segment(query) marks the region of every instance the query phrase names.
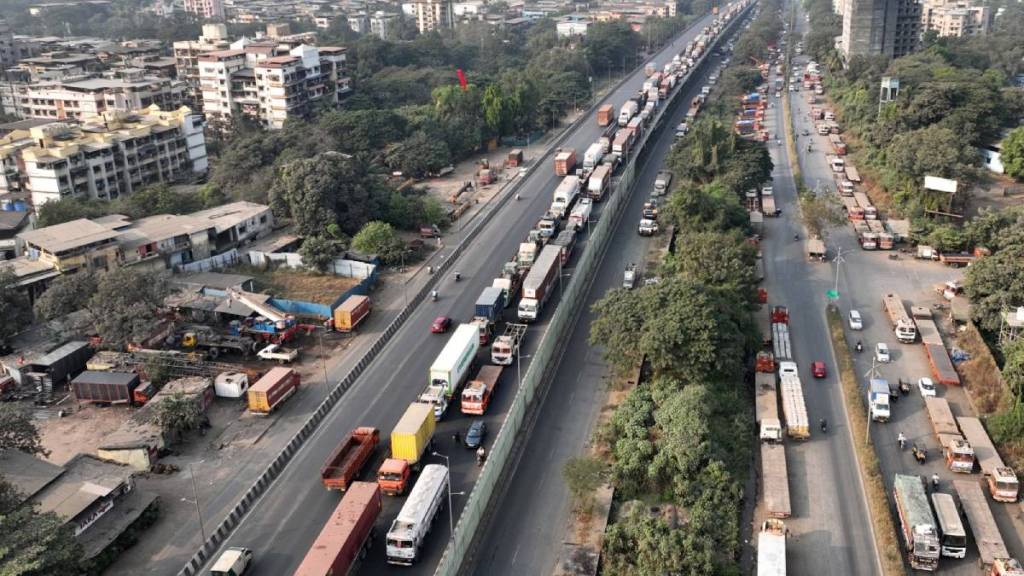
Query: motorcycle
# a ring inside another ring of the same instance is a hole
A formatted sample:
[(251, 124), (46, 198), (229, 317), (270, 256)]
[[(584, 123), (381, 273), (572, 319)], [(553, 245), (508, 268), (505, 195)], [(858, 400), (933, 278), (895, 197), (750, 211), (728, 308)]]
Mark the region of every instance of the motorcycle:
[(863, 351), (863, 346), (861, 342), (859, 341), (858, 341), (855, 346), (855, 349), (858, 353)]
[(827, 433), (827, 422), (825, 419), (821, 419), (820, 422), (820, 426), (821, 432), (826, 433)]
[(434, 289), (431, 293), (431, 299), (436, 302), (438, 299), (438, 292), (435, 290)]
[(921, 465), (925, 464), (927, 456), (926, 454), (926, 450), (918, 448), (918, 447), (915, 443), (912, 447), (912, 452), (914, 457)]
[(461, 275), (459, 272), (455, 272), (454, 274), (454, 278), (455, 282), (459, 282), (461, 279)]

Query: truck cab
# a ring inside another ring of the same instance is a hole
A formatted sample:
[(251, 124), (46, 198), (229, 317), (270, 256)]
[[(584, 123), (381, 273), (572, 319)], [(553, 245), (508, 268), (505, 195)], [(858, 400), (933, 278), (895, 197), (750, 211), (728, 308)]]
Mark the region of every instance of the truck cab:
[(645, 218), (641, 220), (638, 229), (638, 233), (642, 236), (651, 236), (657, 233), (658, 229), (657, 222), (653, 220)]
[(377, 481), (383, 493), (394, 496), (404, 494), (407, 488), (411, 474), (411, 468), (405, 460), (393, 458), (388, 458), (383, 462), (378, 471)]

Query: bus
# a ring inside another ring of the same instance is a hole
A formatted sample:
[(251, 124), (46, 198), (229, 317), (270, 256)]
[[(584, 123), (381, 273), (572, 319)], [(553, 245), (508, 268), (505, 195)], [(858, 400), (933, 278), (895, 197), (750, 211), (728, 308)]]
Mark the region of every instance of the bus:
[(956, 503), (950, 494), (940, 493), (933, 493), (931, 497), (933, 506), (935, 510), (939, 527), (941, 552), (942, 556), (961, 559), (966, 557), (967, 547), (967, 540), (966, 531), (957, 509)]

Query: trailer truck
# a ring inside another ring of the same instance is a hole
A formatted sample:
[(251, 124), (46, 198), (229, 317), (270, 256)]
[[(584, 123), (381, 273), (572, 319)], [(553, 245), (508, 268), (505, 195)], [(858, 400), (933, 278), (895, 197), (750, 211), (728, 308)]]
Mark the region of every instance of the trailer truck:
[(463, 414), (483, 415), (486, 411), (503, 370), (502, 366), (485, 365), (480, 368), (476, 377), (470, 380), (462, 392), (461, 399), (461, 410)]
[(345, 492), (360, 473), (362, 469), (374, 452), (379, 441), (379, 430), (371, 427), (358, 427), (347, 435), (329, 457), (321, 469), (321, 476), (322, 482), (327, 489)]
[(577, 231), (582, 229), (588, 225), (592, 211), (593, 205), (593, 200), (589, 198), (579, 198), (570, 213), (568, 220), (570, 227), (575, 227)]
[(407, 409), (391, 433), (391, 454), (382, 464), (378, 472), (378, 483), (385, 494), (398, 495), (405, 492), (413, 469), (419, 467), (424, 453), (432, 443), (433, 434), (436, 426), (433, 410), (430, 405), (414, 401)]
[(766, 511), (769, 516), (776, 518), (788, 518), (791, 514), (790, 497), (789, 493), (787, 467), (784, 446), (780, 444), (761, 443), (762, 469), (762, 491)]
[(560, 251), (558, 247), (549, 245), (545, 247), (524, 280), (522, 288), (522, 296), (518, 308), (518, 319), (527, 322), (535, 321), (541, 313), (544, 305), (550, 297), (555, 283), (560, 273)]
[(960, 385), (961, 382), (958, 374), (950, 359), (947, 351), (944, 345), (940, 344), (925, 343), (924, 345), (926, 353), (932, 373), (936, 381), (945, 385)]
[(615, 115), (614, 106), (610, 104), (600, 106), (597, 112), (597, 121), (599, 126), (604, 127), (609, 126), (615, 120)]
[(491, 286), (483, 289), (475, 304), (473, 323), (477, 324), (480, 329), (480, 346), (488, 345), (490, 335), (493, 331), (493, 328), (500, 319), (505, 306), (504, 297), (504, 290)]
[(295, 393), (300, 383), (300, 374), (291, 368), (281, 367), (275, 367), (270, 370), (247, 391), (248, 412), (259, 415), (268, 415), (272, 412), (282, 403)]
[(556, 189), (553, 196), (553, 200), (550, 208), (550, 212), (555, 214), (558, 218), (563, 219), (567, 216), (570, 206), (574, 202), (580, 191), (581, 186), (579, 177), (575, 175), (570, 175), (565, 177)]
[(888, 318), (891, 326), (898, 340), (903, 343), (912, 343), (916, 340), (917, 334), (916, 326), (908, 314), (900, 296), (894, 293), (890, 293), (883, 296), (882, 303), (882, 307)]
[(599, 165), (604, 155), (604, 145), (600, 142), (595, 142), (588, 147), (584, 154), (583, 165), (584, 170), (591, 171)]
[(554, 162), (554, 168), (556, 175), (561, 176), (569, 175), (575, 167), (576, 163), (576, 153), (575, 149), (565, 149), (559, 148), (556, 152)]
[(633, 100), (629, 100), (623, 104), (618, 117), (618, 125), (621, 127), (625, 127), (636, 114), (639, 110), (639, 105), (637, 101)]
[(413, 565), (417, 559), (421, 548), (434, 520), (444, 501), (449, 480), (449, 472), (447, 467), (436, 464), (431, 464), (424, 467), (423, 471), (397, 517), (392, 523), (386, 537), (386, 552), (387, 562), (392, 564)]
[(381, 491), (376, 484), (364, 482), (354, 482), (331, 515), (293, 576), (340, 576), (353, 573), (355, 567), (370, 546), (373, 536), (373, 527), (382, 510), (382, 502)]
[(505, 332), (495, 340), (491, 348), (491, 359), (492, 363), (504, 366), (511, 365), (515, 359), (521, 343), (526, 331), (526, 326), (522, 324), (506, 324)]
[(475, 361), (480, 346), (477, 327), (467, 324), (461, 324), (457, 328), (429, 369), (428, 384), (441, 386), (447, 399), (451, 399), (459, 387), (463, 384)]
[(937, 570), (940, 553), (940, 548), (936, 522), (929, 503), (921, 477), (907, 475), (895, 474), (893, 494), (900, 522), (905, 554), (910, 564), (914, 569), (932, 571)]
[(776, 377), (775, 373), (755, 372), (755, 378), (757, 423), (759, 428), (759, 437), (762, 442), (782, 442), (782, 427), (778, 412), (778, 397)]
[(369, 314), (371, 310), (371, 302), (368, 296), (361, 295), (352, 295), (336, 308), (333, 313), (334, 329), (340, 332), (352, 332)]
[(810, 438), (810, 431), (808, 417), (800, 380), (798, 375), (794, 373), (783, 372), (784, 365), (792, 364), (795, 370), (795, 364), (791, 362), (780, 362), (782, 407), (787, 434), (790, 438), (801, 440)]
[(763, 522), (758, 538), (757, 549), (757, 576), (786, 576), (787, 572), (786, 563), (786, 538), (787, 530), (783, 521), (776, 519), (768, 519)]
[(965, 441), (961, 434), (946, 398), (930, 397), (925, 397), (926, 408), (927, 412), (949, 468), (955, 472), (969, 473), (973, 470), (974, 460), (974, 452), (969, 442)]
[(610, 188), (612, 170), (610, 164), (602, 163), (595, 168), (588, 181), (587, 190), (587, 195), (592, 199), (597, 202), (601, 201)]
[(932, 344), (943, 345), (942, 338), (933, 319), (933, 315), (930, 308), (923, 306), (911, 306), (911, 315), (916, 325), (917, 330), (923, 344)]
[(971, 445), (994, 500), (1002, 502), (1016, 502), (1018, 495), (1019, 485), (1017, 477), (1013, 469), (1005, 465), (995, 448), (981, 421), (977, 418), (971, 417), (958, 417), (957, 421), (966, 439)]
[(997, 559), (1011, 558), (985, 496), (979, 484), (973, 480), (955, 480), (953, 483), (959, 497), (963, 511), (978, 548), (979, 556), (979, 563), (984, 570), (989, 570)]

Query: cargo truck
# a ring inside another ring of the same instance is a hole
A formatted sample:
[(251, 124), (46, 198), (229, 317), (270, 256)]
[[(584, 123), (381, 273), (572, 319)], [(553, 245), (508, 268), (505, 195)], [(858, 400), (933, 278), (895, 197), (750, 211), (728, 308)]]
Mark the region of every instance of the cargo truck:
[(560, 262), (563, 267), (567, 264), (570, 259), (577, 240), (577, 232), (573, 227), (560, 232), (558, 236), (549, 244), (560, 248)]
[(579, 193), (581, 185), (579, 177), (574, 175), (570, 175), (565, 177), (556, 189), (554, 193), (550, 211), (556, 215), (561, 219), (565, 218), (569, 210), (570, 205), (574, 202)]
[(518, 269), (523, 270), (528, 270), (532, 265), (540, 249), (540, 247), (537, 242), (524, 242), (519, 244), (516, 256), (516, 264)]
[(826, 258), (826, 248), (823, 240), (819, 238), (809, 238), (807, 241), (807, 254), (809, 260), (816, 260), (820, 262), (824, 262)]
[(615, 113), (614, 106), (610, 104), (606, 104), (601, 106), (600, 106), (597, 112), (597, 121), (599, 126), (604, 127), (609, 125), (615, 120)]
[(666, 170), (662, 170), (657, 173), (654, 185), (654, 191), (656, 195), (663, 195), (667, 193), (672, 181), (673, 173)]
[(762, 210), (764, 216), (769, 217), (775, 217), (779, 215), (780, 211), (776, 207), (775, 202), (773, 196), (765, 196), (761, 198)]
[(1005, 465), (1001, 459), (983, 425), (979, 419), (971, 417), (958, 417), (957, 421), (967, 441), (972, 447), (981, 470), (988, 484), (989, 490), (994, 500), (1002, 502), (1017, 502), (1019, 486), (1017, 477), (1013, 469)]
[(575, 227), (576, 231), (588, 227), (593, 206), (593, 201), (589, 198), (579, 198), (570, 213), (568, 220), (570, 227)]
[(787, 530), (783, 521), (776, 519), (768, 519), (763, 522), (758, 538), (757, 549), (757, 576), (786, 576), (787, 572), (786, 563), (786, 540)]
[(887, 422), (890, 418), (890, 390), (888, 382), (884, 379), (872, 378), (869, 383), (868, 400), (869, 410), (872, 420), (878, 422)]
[(518, 308), (518, 319), (528, 322), (538, 319), (542, 311), (544, 305), (550, 297), (555, 283), (559, 279), (560, 269), (560, 250), (557, 246), (550, 246), (545, 247), (524, 280), (522, 288), (522, 296)]
[(968, 473), (973, 472), (975, 454), (971, 445), (961, 434), (947, 400), (943, 398), (931, 397), (925, 397), (926, 409), (934, 431), (941, 447), (949, 469), (955, 472)]
[(484, 346), (488, 344), (495, 325), (500, 319), (505, 306), (503, 289), (490, 286), (483, 289), (475, 304), (473, 323), (480, 328), (480, 345)]
[(932, 373), (936, 381), (945, 385), (960, 385), (961, 381), (950, 359), (947, 351), (944, 345), (940, 344), (930, 344), (926, 343), (924, 345)]
[(376, 484), (364, 482), (354, 482), (331, 515), (293, 576), (340, 576), (352, 573), (360, 558), (364, 557), (372, 541), (374, 525), (382, 510), (382, 502), (381, 491)]
[[(811, 437), (807, 412), (799, 376), (794, 373), (782, 373), (781, 380), (781, 393), (783, 414), (785, 419), (787, 435), (794, 439), (802, 440)], [(792, 362), (781, 362), (780, 367), (780, 373), (785, 365), (792, 364)]]
[(76, 400), (81, 403), (112, 404), (135, 404), (133, 393), (140, 383), (138, 374), (127, 372), (95, 371), (87, 370), (82, 372), (71, 381), (71, 388)]
[(333, 317), (335, 330), (341, 332), (351, 332), (367, 317), (371, 310), (370, 306), (371, 302), (369, 297), (361, 295), (352, 295), (345, 300), (342, 304), (335, 309)]
[(922, 343), (926, 344), (944, 345), (941, 336), (933, 319), (933, 315), (930, 308), (923, 306), (911, 306), (911, 314), (916, 326), (917, 331), (921, 338)]
[(939, 530), (940, 542), (940, 552), (941, 556), (956, 558), (965, 558), (967, 550), (967, 538), (966, 531), (961, 520), (960, 515), (952, 495), (945, 493), (933, 492), (931, 498)]
[(584, 154), (583, 165), (584, 170), (591, 171), (599, 165), (604, 155), (604, 145), (598, 141), (588, 147)]
[(588, 180), (587, 189), (587, 195), (593, 200), (598, 202), (602, 200), (610, 187), (612, 170), (610, 165), (605, 162), (596, 167)]
[(506, 307), (515, 301), (521, 287), (522, 281), (524, 276), (522, 271), (518, 267), (517, 262), (512, 261), (504, 263), (502, 270), (501, 276), (492, 280), (492, 286), (501, 289)]
[(447, 467), (435, 463), (425, 466), (421, 475), (395, 520), (391, 524), (386, 537), (386, 552), (387, 562), (392, 564), (413, 565), (417, 559), (421, 548), (434, 520), (444, 501), (449, 480), (449, 472)]
[(495, 364), (505, 366), (512, 364), (517, 354), (526, 330), (526, 326), (522, 324), (506, 324), (505, 332), (495, 340), (491, 348), (491, 361)]
[(575, 149), (567, 149), (559, 148), (556, 152), (554, 162), (554, 169), (557, 176), (566, 176), (571, 174), (576, 164), (576, 153)]
[(612, 152), (620, 156), (624, 156), (628, 155), (631, 149), (633, 141), (633, 132), (626, 130), (620, 130), (615, 135), (612, 145)]
[(485, 365), (481, 367), (476, 376), (468, 382), (461, 395), (461, 410), (463, 414), (483, 415), (486, 411), (503, 370), (502, 366)]
[(775, 373), (755, 372), (755, 378), (757, 423), (759, 428), (759, 437), (762, 442), (782, 442), (782, 427), (778, 412), (778, 397), (776, 377)]
[(248, 409), (250, 413), (261, 415), (269, 415), (282, 403), (295, 393), (300, 383), (300, 374), (291, 368), (281, 367), (274, 367), (248, 389), (247, 395)]
[(891, 326), (898, 340), (903, 343), (912, 343), (916, 340), (917, 334), (916, 326), (908, 314), (900, 296), (895, 293), (890, 293), (883, 296), (882, 303), (882, 307), (888, 318)]
[(979, 551), (979, 563), (983, 570), (990, 570), (996, 559), (1011, 558), (985, 496), (979, 484), (973, 480), (955, 480), (953, 483), (959, 497), (961, 505)]
[(791, 514), (790, 497), (789, 493), (787, 467), (784, 446), (780, 444), (761, 443), (762, 469), (762, 492), (767, 514), (774, 518), (788, 518)]
[(379, 442), (379, 430), (371, 427), (359, 427), (348, 434), (331, 454), (321, 469), (321, 476), (322, 482), (327, 489), (345, 491), (358, 476), (366, 463), (373, 454)]
[(1001, 558), (994, 561), (990, 571), (986, 572), (984, 576), (1024, 576), (1024, 565), (1019, 561), (1013, 558)]
[(457, 328), (430, 368), (428, 375), (428, 385), (437, 387), (446, 404), (452, 398), (468, 376), (475, 362), (477, 354), (480, 348), (479, 335), (479, 328), (470, 324), (461, 324)]
[(929, 503), (921, 477), (907, 475), (895, 474), (893, 494), (900, 522), (905, 552), (912, 568), (920, 570), (935, 571), (938, 566), (940, 548), (936, 522)]
[(378, 471), (378, 483), (385, 494), (398, 495), (405, 492), (413, 469), (419, 467), (423, 454), (431, 445), (436, 424), (432, 406), (414, 401), (407, 409), (391, 433), (391, 454), (382, 464)]
[(639, 105), (637, 101), (633, 100), (629, 100), (625, 102), (620, 110), (618, 118), (618, 125), (621, 127), (625, 127), (633, 118), (639, 110)]
[(777, 322), (772, 322), (772, 339), (773, 351), (776, 361), (783, 361), (793, 359), (789, 332), (787, 323)]

